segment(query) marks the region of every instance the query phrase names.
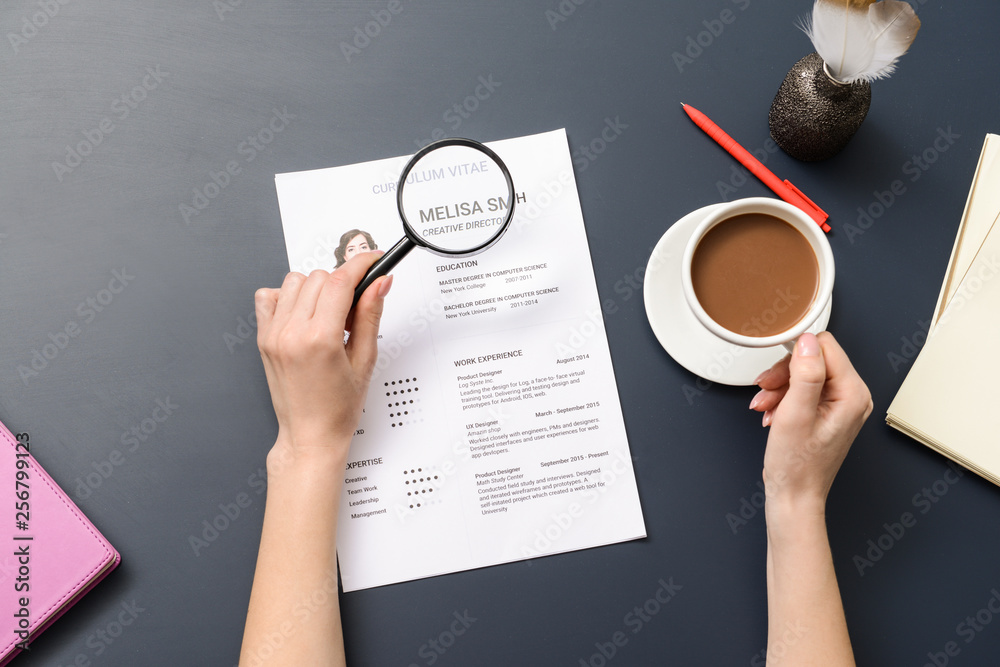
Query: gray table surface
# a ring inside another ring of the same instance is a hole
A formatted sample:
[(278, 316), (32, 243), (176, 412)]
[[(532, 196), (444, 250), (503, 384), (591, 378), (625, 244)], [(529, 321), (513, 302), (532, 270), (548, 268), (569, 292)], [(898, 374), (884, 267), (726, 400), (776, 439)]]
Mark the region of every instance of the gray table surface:
[[(754, 512), (765, 434), (747, 406), (752, 390), (700, 384), (666, 355), (649, 329), (638, 288), (651, 247), (675, 220), (707, 203), (770, 193), (755, 180), (725, 192), (734, 162), (692, 125), (677, 103), (695, 104), (751, 150), (766, 147), (768, 107), (787, 69), (812, 48), (794, 22), (811, 3), (564, 0), (498, 2), (183, 0), (5, 0), (0, 7), (0, 314), (0, 418), (16, 431), (29, 431), (35, 455), (124, 556), (120, 568), (42, 636), (22, 665), (233, 665), (237, 659), (264, 509), (262, 467), (276, 430), (260, 360), (246, 323), (255, 287), (278, 285), (287, 269), (273, 174), (406, 154), (441, 132), (493, 140), (567, 127), (600, 296), (615, 303), (605, 320), (649, 537), (645, 540), (341, 595), (348, 655), (352, 665), (759, 665), (766, 635), (764, 519)], [(949, 3), (920, 1), (921, 33), (892, 78), (874, 83), (871, 113), (847, 149), (830, 161), (808, 165), (774, 152), (767, 163), (829, 211), (838, 274), (830, 325), (872, 390), (876, 410), (853, 447), (834, 486), (828, 513), (834, 556), (857, 658), (863, 665), (994, 665), (1000, 652), (1000, 625), (985, 608), (1000, 583), (1000, 489), (969, 473), (950, 485), (947, 460), (883, 425), (884, 412), (907, 372), (934, 306), (985, 133), (999, 130), (996, 42), (1000, 5), (990, 2)], [(210, 544), (195, 551), (189, 539), (242, 493), (251, 501)], [(683, 588), (637, 628), (625, 621), (669, 579)], [(870, 567), (857, 563), (906, 511), (917, 519)], [(859, 236), (846, 230), (898, 180), (906, 187)], [(34, 376), (19, 371), (52, 339), (64, 343)], [(628, 638), (609, 660), (599, 653), (619, 630)], [(116, 449), (120, 464), (91, 486)], [(134, 623), (115, 626), (123, 605), (133, 608)], [(467, 618), (462, 634), (449, 636), (456, 613)], [(727, 517), (743, 510), (747, 521), (733, 529)], [(70, 340), (58, 336), (72, 322), (80, 332)], [(219, 176), (234, 161), (238, 174)]]

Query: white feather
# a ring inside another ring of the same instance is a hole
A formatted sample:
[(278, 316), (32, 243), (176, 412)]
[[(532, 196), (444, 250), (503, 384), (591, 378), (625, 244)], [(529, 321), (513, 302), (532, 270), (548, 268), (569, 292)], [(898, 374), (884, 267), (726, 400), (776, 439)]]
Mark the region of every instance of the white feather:
[(867, 81), (888, 76), (894, 72), (896, 62), (904, 54), (915, 39), (920, 23), (911, 6), (905, 2), (891, 2), (883, 0), (869, 6), (869, 18), (873, 27), (875, 46), (875, 52), (867, 77)]
[(802, 26), (834, 78), (842, 82), (870, 81), (890, 75), (894, 71), (896, 60), (906, 52), (913, 41), (921, 24), (909, 4), (900, 0), (882, 0), (868, 4), (858, 0), (815, 0), (812, 16), (804, 20)]

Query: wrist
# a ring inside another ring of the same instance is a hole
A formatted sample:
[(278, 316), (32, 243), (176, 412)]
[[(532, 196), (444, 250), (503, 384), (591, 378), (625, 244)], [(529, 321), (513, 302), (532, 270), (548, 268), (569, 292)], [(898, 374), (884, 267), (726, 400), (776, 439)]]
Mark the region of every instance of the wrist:
[(829, 486), (816, 479), (811, 475), (791, 474), (785, 469), (780, 467), (776, 470), (765, 465), (762, 476), (765, 494), (765, 509), (767, 513), (773, 513), (778, 521), (799, 516), (824, 516)]
[(782, 541), (795, 537), (813, 535), (819, 532), (826, 535), (825, 499), (813, 497), (801, 497), (797, 498), (783, 497), (777, 498), (767, 497), (765, 501), (765, 518), (767, 526), (768, 537), (772, 542), (776, 540)]
[(267, 472), (269, 477), (283, 475), (296, 475), (306, 471), (316, 471), (339, 474), (345, 468), (349, 451), (350, 439), (310, 439), (304, 444), (301, 439), (294, 439), (279, 432), (279, 436), (267, 456), (266, 461)]

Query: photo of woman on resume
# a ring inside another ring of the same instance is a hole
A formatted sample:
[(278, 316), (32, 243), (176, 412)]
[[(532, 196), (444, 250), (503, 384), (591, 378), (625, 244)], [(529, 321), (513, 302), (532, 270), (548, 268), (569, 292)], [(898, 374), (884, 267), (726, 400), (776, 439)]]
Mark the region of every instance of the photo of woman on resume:
[(374, 241), (372, 236), (369, 232), (358, 229), (353, 229), (346, 232), (341, 236), (339, 244), (335, 252), (335, 256), (337, 261), (336, 268), (338, 268), (355, 255), (376, 250), (378, 247)]

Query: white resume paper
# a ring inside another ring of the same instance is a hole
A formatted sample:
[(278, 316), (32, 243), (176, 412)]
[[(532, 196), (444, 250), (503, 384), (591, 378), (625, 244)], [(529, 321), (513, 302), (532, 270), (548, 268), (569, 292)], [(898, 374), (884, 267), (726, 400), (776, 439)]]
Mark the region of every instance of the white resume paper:
[[(380, 329), (379, 358), (361, 421), (352, 443), (338, 525), (338, 557), (345, 592), (645, 537), (645, 530), (565, 130), (489, 143), (510, 169), (517, 195), (514, 217), (505, 235), (492, 248), (470, 257), (443, 257), (417, 247), (396, 266)], [(276, 184), (290, 268), (306, 274), (317, 268), (330, 270), (359, 250), (388, 249), (404, 236), (396, 204), (395, 185), (408, 156), (342, 167), (277, 175)], [(463, 202), (459, 183), (450, 202)]]

